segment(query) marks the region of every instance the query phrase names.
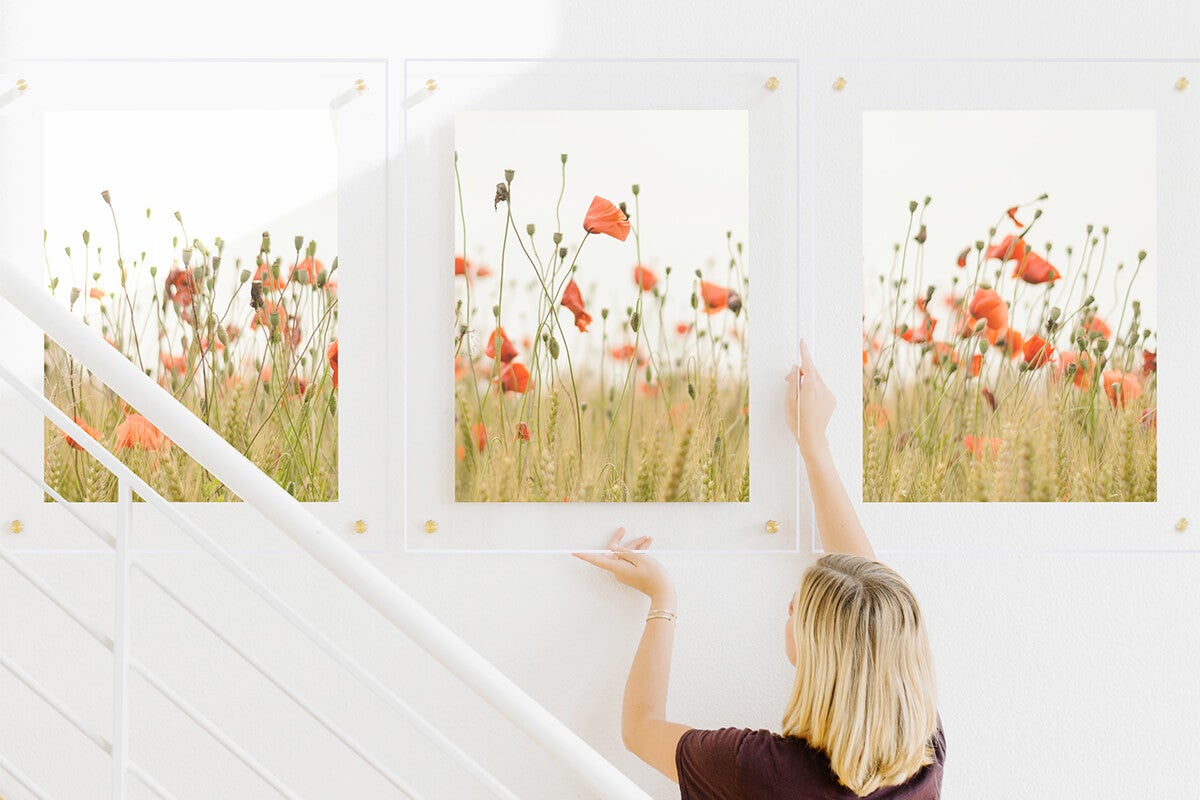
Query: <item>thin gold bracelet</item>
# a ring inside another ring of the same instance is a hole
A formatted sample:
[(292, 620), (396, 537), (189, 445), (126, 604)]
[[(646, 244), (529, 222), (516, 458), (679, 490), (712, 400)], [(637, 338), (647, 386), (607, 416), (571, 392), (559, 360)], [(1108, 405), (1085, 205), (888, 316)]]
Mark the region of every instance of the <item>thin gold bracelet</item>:
[(677, 617), (676, 613), (666, 609), (651, 609), (646, 618), (647, 622), (653, 619), (662, 619), (670, 621), (675, 621)]

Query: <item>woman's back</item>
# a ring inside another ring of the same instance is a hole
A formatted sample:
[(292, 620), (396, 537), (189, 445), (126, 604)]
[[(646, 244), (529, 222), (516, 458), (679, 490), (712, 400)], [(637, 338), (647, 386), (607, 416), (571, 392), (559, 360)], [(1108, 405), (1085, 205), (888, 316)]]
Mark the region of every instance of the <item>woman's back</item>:
[[(764, 730), (725, 728), (717, 730), (691, 729), (680, 738), (675, 754), (682, 800), (848, 800), (857, 796), (837, 781), (827, 756), (799, 737), (787, 737)], [(936, 800), (939, 796), (946, 750), (944, 733), (940, 724), (933, 739), (934, 760), (904, 784), (882, 788), (866, 796), (870, 800)]]

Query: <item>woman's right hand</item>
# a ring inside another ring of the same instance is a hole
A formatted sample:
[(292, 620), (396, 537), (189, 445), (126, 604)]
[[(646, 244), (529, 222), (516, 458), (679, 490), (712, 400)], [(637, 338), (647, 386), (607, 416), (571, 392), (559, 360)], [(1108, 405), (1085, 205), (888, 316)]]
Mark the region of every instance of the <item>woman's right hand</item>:
[(827, 445), (826, 428), (836, 406), (836, 400), (824, 382), (812, 359), (805, 342), (800, 340), (801, 365), (793, 367), (787, 378), (786, 412), (789, 427), (804, 456), (808, 455)]

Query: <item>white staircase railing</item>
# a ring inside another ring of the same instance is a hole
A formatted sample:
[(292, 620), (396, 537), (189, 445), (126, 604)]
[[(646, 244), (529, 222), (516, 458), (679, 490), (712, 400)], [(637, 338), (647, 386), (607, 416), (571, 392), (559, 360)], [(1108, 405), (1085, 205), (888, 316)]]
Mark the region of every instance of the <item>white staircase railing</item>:
[[(116, 392), (240, 498), (263, 515), (399, 629), (578, 776), (587, 788), (604, 798), (649, 798), (639, 787), (415, 601), (210, 428), (10, 264), (0, 258), (0, 295)], [(124, 800), (126, 774), (133, 774), (162, 799), (172, 795), (127, 758), (128, 671), (133, 670), (286, 798), (298, 796), (128, 652), (128, 580), (135, 567), (405, 795), (416, 799), (417, 792), (222, 632), (128, 552), (133, 494), (158, 510), (284, 617), (499, 797), (514, 800), (516, 796), (300, 614), (211, 537), (195, 525), (42, 395), (0, 364), (0, 378), (119, 478), (118, 531), (114, 537), (85, 517), (75, 505), (66, 502), (0, 447), (1, 455), (117, 551), (114, 633), (111, 638), (87, 623), (65, 600), (11, 553), (0, 547), (0, 557), (114, 655), (114, 712), (112, 744), (76, 724), (84, 734), (113, 757), (113, 798)], [(1, 664), (64, 716), (70, 711), (42, 688), (22, 679), (15, 661), (1, 654)], [(0, 755), (0, 767), (38, 798), (48, 797), (23, 773)]]

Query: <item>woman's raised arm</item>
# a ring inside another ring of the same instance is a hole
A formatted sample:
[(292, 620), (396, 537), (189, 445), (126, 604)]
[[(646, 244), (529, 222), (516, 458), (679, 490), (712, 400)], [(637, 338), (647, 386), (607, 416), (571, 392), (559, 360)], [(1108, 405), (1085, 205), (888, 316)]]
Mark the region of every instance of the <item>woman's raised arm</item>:
[(836, 405), (836, 400), (824, 382), (812, 359), (805, 342), (800, 340), (801, 365), (793, 367), (787, 378), (788, 385), (786, 403), (788, 423), (804, 460), (816, 515), (816, 522), (823, 548), (828, 553), (849, 553), (876, 560), (874, 552), (834, 464), (825, 431)]

